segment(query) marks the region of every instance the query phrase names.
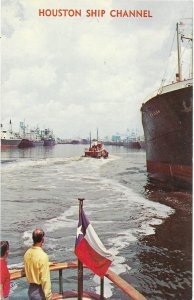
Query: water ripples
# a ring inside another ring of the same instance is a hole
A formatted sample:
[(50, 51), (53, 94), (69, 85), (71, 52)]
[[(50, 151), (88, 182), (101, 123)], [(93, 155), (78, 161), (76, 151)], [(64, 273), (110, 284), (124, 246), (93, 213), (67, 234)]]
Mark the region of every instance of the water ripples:
[[(81, 157), (75, 150), (77, 146), (70, 146), (75, 155), (69, 157), (70, 148), (56, 147), (57, 156), (47, 157), (38, 157), (36, 151), (36, 156), (4, 162), (2, 168), (2, 203), (3, 215), (7, 216), (2, 221), (2, 236), (10, 240), (12, 249), (10, 255), (10, 264), (14, 266), (16, 259), (18, 264), (22, 261), (24, 252), (32, 243), (31, 236), (33, 228), (42, 227), (46, 233), (46, 239), (45, 248), (51, 260), (55, 261), (74, 260), (74, 248), (76, 231), (78, 219), (78, 197), (85, 197), (84, 207), (90, 221), (100, 238), (107, 248), (111, 250), (115, 257), (114, 262), (111, 267), (118, 274), (122, 273), (122, 277), (127, 279), (151, 300), (184, 299), (177, 296), (180, 290), (184, 292), (191, 284), (191, 274), (186, 267), (183, 271), (185, 257), (183, 252), (179, 250), (171, 251), (165, 245), (155, 246), (156, 234), (156, 229), (175, 213), (174, 209), (154, 201), (150, 201), (142, 191), (147, 180), (145, 170), (145, 153), (123, 153), (115, 155), (111, 155), (109, 160), (98, 160)], [(88, 285), (96, 289), (95, 277), (89, 275)], [(106, 282), (106, 291), (107, 295), (113, 294), (113, 287)], [(125, 300), (125, 296), (114, 291), (117, 300)], [(15, 290), (22, 291), (22, 285)], [(71, 281), (72, 274), (66, 280)]]

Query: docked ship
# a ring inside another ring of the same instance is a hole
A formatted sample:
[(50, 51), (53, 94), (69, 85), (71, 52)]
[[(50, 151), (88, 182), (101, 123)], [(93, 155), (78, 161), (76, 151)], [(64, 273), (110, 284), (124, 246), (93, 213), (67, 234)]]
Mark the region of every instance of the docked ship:
[(141, 147), (141, 146), (138, 140), (125, 140), (123, 144), (123, 146), (131, 149), (140, 149)]
[(140, 137), (138, 133), (138, 129), (137, 128), (135, 129), (127, 129), (127, 133), (123, 142), (123, 146), (128, 148), (131, 149), (141, 149), (140, 141)]
[(20, 144), (22, 140), (19, 135), (20, 134), (14, 133), (12, 129), (12, 124), (10, 119), (10, 129), (8, 130), (3, 130), (3, 126), (1, 123), (1, 148), (17, 148), (19, 144)]
[(180, 24), (177, 23), (176, 29), (177, 35), (178, 68), (178, 72), (176, 75), (176, 81), (159, 89), (152, 97), (142, 104), (141, 110), (142, 114), (142, 121), (144, 132), (146, 148), (146, 152), (147, 170), (151, 178), (158, 179), (161, 181), (168, 181), (175, 185), (186, 187), (186, 188), (191, 187), (192, 183), (192, 130), (193, 108), (192, 110), (193, 86), (192, 71), (191, 74), (190, 79), (184, 80), (182, 78), (181, 63), (180, 58), (181, 56), (180, 41), (186, 39), (192, 44), (192, 37), (187, 37), (180, 33)]
[(42, 145), (47, 146), (54, 146), (56, 143), (55, 138), (52, 131), (50, 129), (46, 129), (41, 132), (42, 138), (42, 139), (44, 142), (44, 144)]
[(17, 134), (11, 131), (2, 130), (1, 133), (1, 148), (16, 148), (18, 147), (22, 140), (18, 135), (17, 137)]
[(30, 147), (43, 146), (44, 144), (44, 142), (40, 134), (40, 129), (38, 127), (34, 130), (30, 130), (29, 132), (25, 132), (25, 127), (21, 129), (24, 131), (21, 134), (22, 140), (20, 144), (19, 143), (19, 148), (25, 148)]

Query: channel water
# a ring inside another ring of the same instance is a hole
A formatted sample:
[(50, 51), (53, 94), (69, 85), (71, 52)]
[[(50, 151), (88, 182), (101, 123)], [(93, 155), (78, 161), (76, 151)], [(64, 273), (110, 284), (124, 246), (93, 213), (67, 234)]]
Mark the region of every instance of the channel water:
[[(84, 210), (99, 237), (107, 249), (113, 253), (114, 257), (111, 269), (131, 284), (149, 300), (191, 299), (192, 282), (191, 243), (192, 238), (191, 231), (191, 192), (187, 191), (167, 190), (150, 183), (146, 172), (146, 155), (144, 150), (134, 150), (122, 147), (112, 146), (105, 147), (109, 152), (109, 159), (95, 159), (83, 157), (85, 145), (63, 145), (59, 144), (52, 147), (39, 147), (23, 149), (6, 149), (1, 151), (1, 239), (10, 241), (10, 251), (8, 261), (9, 268), (18, 268), (23, 266), (23, 257), (25, 252), (32, 243), (31, 235), (34, 228), (42, 228), (46, 234), (44, 249), (48, 253), (50, 261), (64, 262), (76, 260), (74, 249), (78, 217), (78, 198), (84, 198)], [(27, 291), (28, 285), (25, 278), (12, 282), (10, 300), (28, 300)], [(86, 269), (84, 275), (84, 290), (99, 292), (99, 278)], [(109, 281), (105, 279), (105, 295), (111, 299), (120, 300), (128, 299), (122, 291), (116, 290)], [(75, 269), (64, 272), (64, 287), (69, 290), (77, 288), (77, 275)], [(57, 274), (52, 272), (52, 292), (58, 292)], [(183, 206), (187, 208), (182, 211)]]

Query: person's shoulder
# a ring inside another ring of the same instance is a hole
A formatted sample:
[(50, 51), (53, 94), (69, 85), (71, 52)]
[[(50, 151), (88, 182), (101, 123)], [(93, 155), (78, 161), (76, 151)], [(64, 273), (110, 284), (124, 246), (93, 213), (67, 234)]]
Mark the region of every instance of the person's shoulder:
[(24, 255), (25, 256), (26, 256), (30, 253), (32, 248), (30, 247), (31, 248), (27, 249)]
[(31, 248), (30, 248), (26, 250), (25, 254), (29, 253), (31, 250)]
[(1, 268), (7, 265), (7, 263), (5, 259), (1, 259), (0, 262), (0, 266)]
[(49, 263), (49, 259), (47, 254), (41, 247), (41, 251), (39, 253), (39, 259), (42, 264), (46, 264)]
[(48, 256), (46, 252), (41, 248), (40, 247), (41, 254), (43, 257), (48, 258)]

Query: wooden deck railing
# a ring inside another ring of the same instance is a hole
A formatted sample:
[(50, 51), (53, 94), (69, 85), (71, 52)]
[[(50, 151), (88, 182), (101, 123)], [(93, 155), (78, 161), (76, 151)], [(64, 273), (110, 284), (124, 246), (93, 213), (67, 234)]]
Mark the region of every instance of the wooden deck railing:
[[(53, 300), (69, 298), (78, 296), (76, 291), (66, 292), (63, 291), (63, 275), (62, 273), (64, 269), (77, 269), (78, 267), (78, 262), (76, 261), (74, 262), (54, 263), (50, 263), (50, 271), (59, 271), (59, 293), (57, 293), (53, 294)], [(112, 271), (108, 270), (105, 276), (106, 277), (116, 286), (122, 290), (129, 298), (129, 299), (136, 300), (146, 300), (146, 298), (141, 294), (133, 287), (124, 280), (119, 276)], [(100, 281), (100, 295), (99, 295), (92, 293), (88, 293), (84, 292), (83, 295), (85, 297), (92, 297), (92, 299), (101, 300), (107, 300), (104, 296), (104, 278), (101, 278)], [(25, 277), (25, 273), (24, 269), (12, 269), (14, 270), (10, 270), (11, 278), (11, 280), (21, 279), (19, 278)]]

